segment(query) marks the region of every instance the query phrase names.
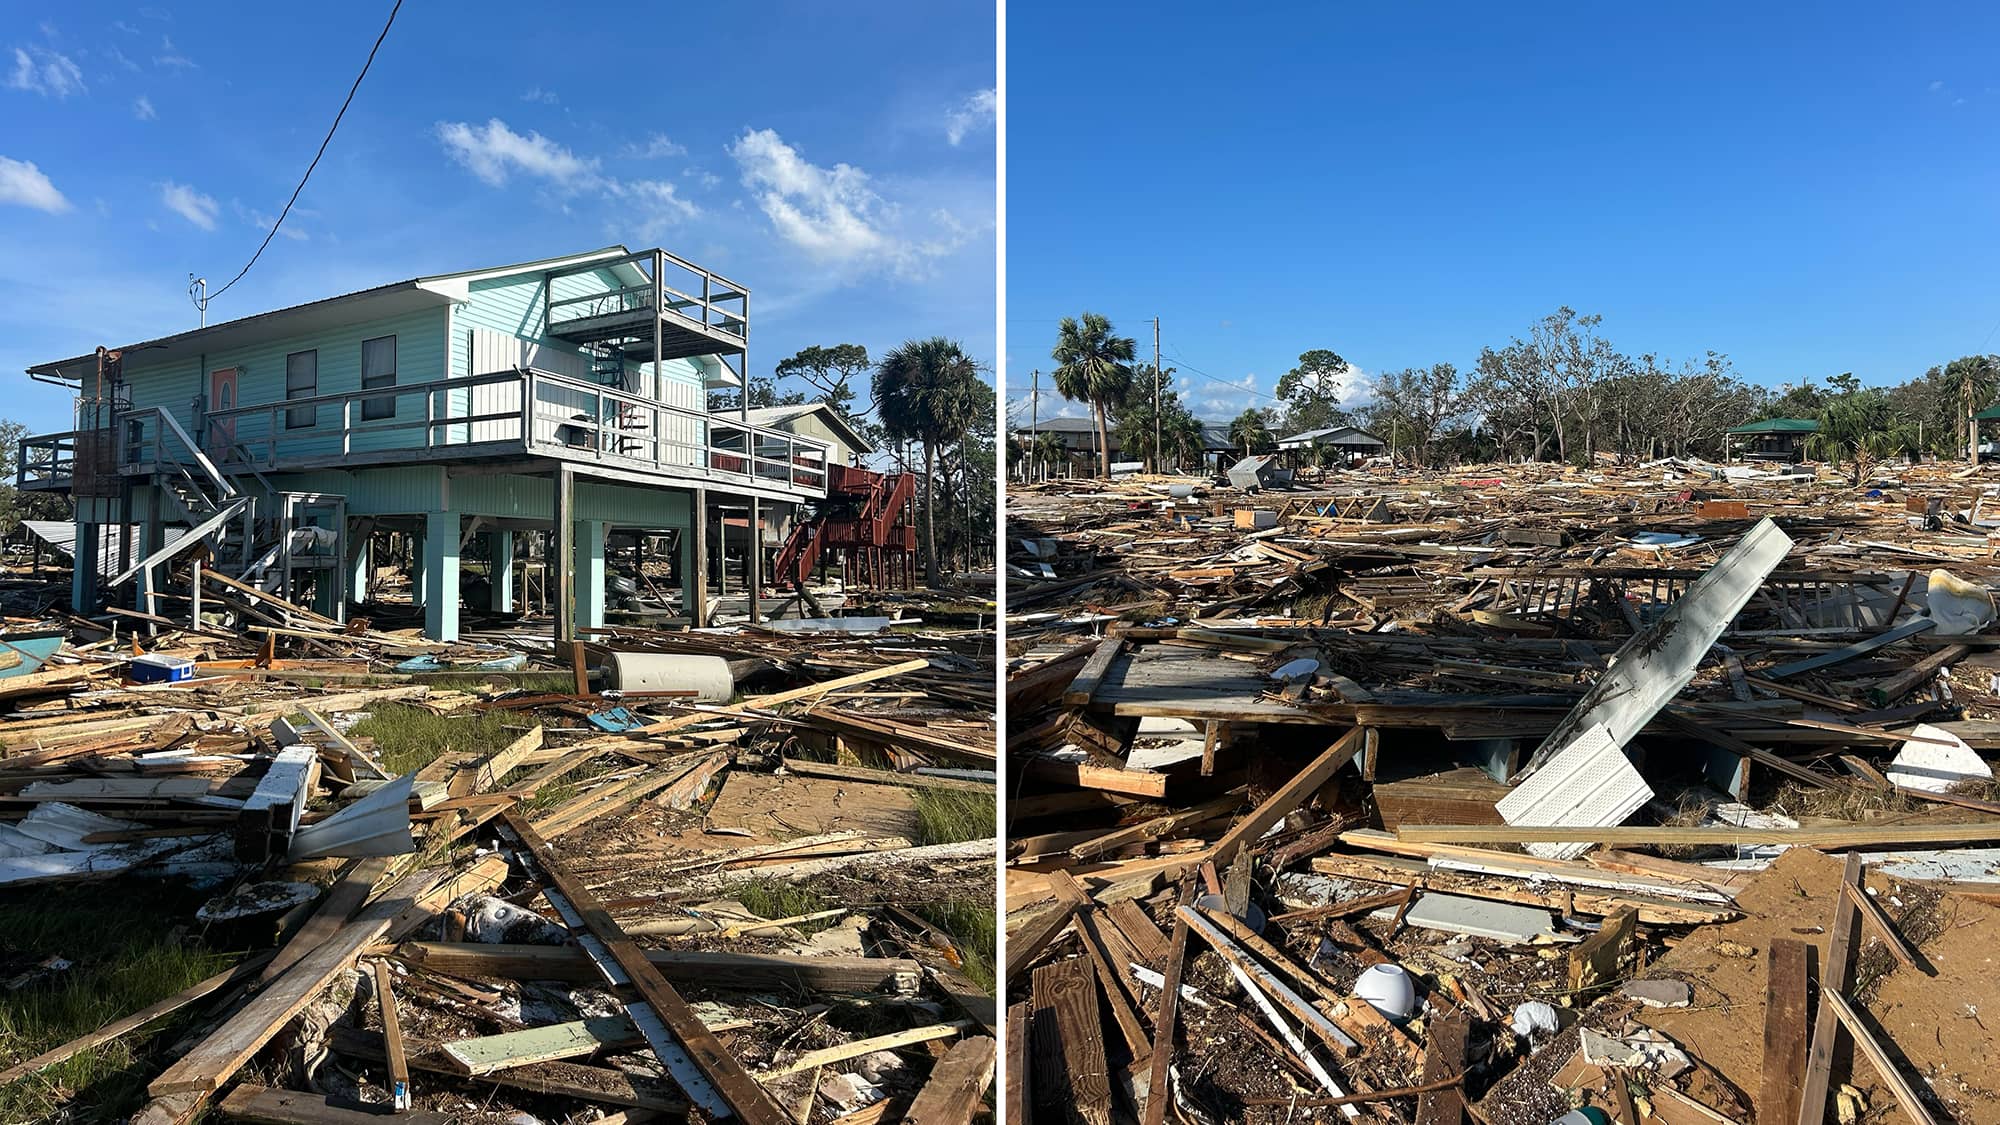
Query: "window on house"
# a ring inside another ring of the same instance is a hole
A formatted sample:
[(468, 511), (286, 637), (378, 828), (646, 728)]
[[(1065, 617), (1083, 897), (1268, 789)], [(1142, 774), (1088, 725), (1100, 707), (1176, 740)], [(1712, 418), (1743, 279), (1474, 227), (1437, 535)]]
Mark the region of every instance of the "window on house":
[[(286, 396), (288, 400), (317, 396), (317, 351), (313, 350), (288, 354), (286, 361)], [(316, 406), (287, 408), (285, 425), (287, 429), (311, 427), (316, 423)]]
[[(361, 386), (365, 390), (392, 388), (397, 384), (397, 337), (392, 335), (363, 341)], [(381, 397), (364, 399), (361, 404), (361, 417), (363, 421), (394, 418), (396, 411), (396, 399), (393, 394)]]

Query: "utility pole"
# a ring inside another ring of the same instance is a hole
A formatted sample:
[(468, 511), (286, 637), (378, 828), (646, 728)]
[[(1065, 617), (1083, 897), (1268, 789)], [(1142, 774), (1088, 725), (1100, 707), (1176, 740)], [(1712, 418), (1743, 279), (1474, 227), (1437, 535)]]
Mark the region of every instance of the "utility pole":
[(1036, 474), (1035, 465), (1039, 454), (1037, 429), (1038, 423), (1038, 400), (1039, 370), (1035, 369), (1031, 376), (1031, 415), (1030, 448), (1028, 460), (1030, 480), (1034, 479)]
[(1162, 381), (1160, 365), (1160, 321), (1157, 315), (1154, 319), (1154, 343), (1155, 361), (1153, 367), (1153, 380), (1155, 384), (1154, 406), (1155, 410), (1155, 434), (1153, 471), (1158, 474), (1162, 471), (1161, 448), (1161, 417)]

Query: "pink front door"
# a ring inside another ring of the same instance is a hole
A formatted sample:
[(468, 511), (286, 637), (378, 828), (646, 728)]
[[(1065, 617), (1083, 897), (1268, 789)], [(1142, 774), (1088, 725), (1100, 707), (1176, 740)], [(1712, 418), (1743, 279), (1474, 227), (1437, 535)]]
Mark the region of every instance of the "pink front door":
[(208, 453), (222, 454), (234, 443), (234, 416), (215, 418), (214, 413), (233, 410), (238, 404), (237, 390), (239, 373), (235, 367), (213, 370), (210, 375), (209, 409), (211, 413), (204, 444)]

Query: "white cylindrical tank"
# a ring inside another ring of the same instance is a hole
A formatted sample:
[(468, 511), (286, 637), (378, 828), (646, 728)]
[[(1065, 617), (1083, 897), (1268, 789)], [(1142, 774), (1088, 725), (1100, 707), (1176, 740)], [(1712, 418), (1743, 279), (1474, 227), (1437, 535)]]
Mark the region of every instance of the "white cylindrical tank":
[(604, 668), (607, 688), (632, 692), (655, 691), (696, 691), (698, 702), (727, 703), (734, 695), (734, 681), (728, 661), (719, 656), (644, 652), (612, 652)]

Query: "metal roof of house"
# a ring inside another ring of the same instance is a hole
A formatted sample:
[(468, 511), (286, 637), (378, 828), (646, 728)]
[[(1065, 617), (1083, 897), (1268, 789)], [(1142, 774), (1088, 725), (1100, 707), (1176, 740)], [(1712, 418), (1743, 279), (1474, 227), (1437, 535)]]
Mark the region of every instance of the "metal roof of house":
[[(595, 261), (629, 256), (630, 251), (620, 245), (587, 252), (508, 265), (414, 278), (251, 315), (111, 349), (126, 352), (166, 352), (148, 359), (161, 360), (215, 348), (241, 346), (303, 331), (318, 331), (357, 319), (389, 317), (466, 299), (467, 288), (473, 281), (522, 273), (566, 268)], [(27, 373), (62, 379), (79, 379), (96, 367), (95, 351), (77, 357), (30, 366)]]
[(1974, 415), (1975, 419), (1979, 421), (1989, 421), (2000, 420), (2000, 403), (1997, 403)]
[(824, 401), (748, 409), (747, 418), (751, 424), (771, 428), (778, 428), (789, 422), (809, 414), (817, 414), (840, 434), (844, 443), (861, 453), (874, 452), (876, 447), (856, 429), (853, 422)]
[(1016, 432), (1023, 434), (1034, 432), (1078, 433), (1095, 433), (1095, 425), (1092, 419), (1067, 416), (1056, 416), (1036, 420), (1030, 425), (1017, 426)]
[(1332, 444), (1382, 447), (1387, 443), (1365, 430), (1351, 426), (1336, 426), (1303, 432), (1278, 439), (1276, 444), (1280, 449), (1301, 448), (1322, 441)]
[(1817, 420), (1793, 418), (1770, 418), (1743, 424), (1726, 431), (1731, 435), (1774, 433), (1815, 433), (1819, 427)]

